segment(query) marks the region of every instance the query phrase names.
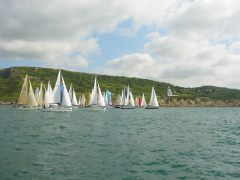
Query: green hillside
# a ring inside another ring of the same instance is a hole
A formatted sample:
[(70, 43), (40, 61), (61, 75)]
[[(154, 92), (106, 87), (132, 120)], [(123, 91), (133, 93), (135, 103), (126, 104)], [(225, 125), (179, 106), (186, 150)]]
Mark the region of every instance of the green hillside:
[[(134, 95), (142, 95), (144, 92), (148, 101), (151, 92), (151, 88), (154, 84), (157, 95), (162, 98), (166, 96), (167, 87), (170, 86), (174, 94), (178, 94), (182, 98), (190, 98), (205, 97), (210, 99), (219, 100), (240, 100), (240, 90), (224, 88), (217, 87), (211, 86), (204, 86), (196, 88), (185, 88), (169, 84), (145, 79), (135, 78), (129, 78), (121, 76), (97, 75), (97, 77), (103, 92), (109, 89), (115, 95), (120, 94), (123, 86), (129, 84), (132, 91)], [(57, 77), (58, 71), (57, 69), (42, 68), (32, 67), (10, 67), (12, 68), (0, 69), (0, 101), (17, 101), (21, 88), (23, 80), (26, 74), (28, 74), (32, 83), (34, 90), (42, 81), (46, 86), (49, 79), (53, 88)], [(94, 78), (96, 75), (92, 74), (62, 70), (62, 73), (64, 77), (67, 88), (69, 88), (71, 82), (72, 83), (78, 96), (81, 93), (89, 93), (92, 88), (94, 82)]]

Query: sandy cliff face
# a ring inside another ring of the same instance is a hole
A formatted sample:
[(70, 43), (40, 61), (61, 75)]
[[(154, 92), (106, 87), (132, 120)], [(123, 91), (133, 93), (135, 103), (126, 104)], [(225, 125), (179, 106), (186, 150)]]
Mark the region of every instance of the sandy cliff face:
[(240, 107), (240, 101), (237, 100), (233, 101), (210, 100), (206, 98), (198, 98), (194, 99), (182, 98), (177, 97), (179, 98), (165, 98), (160, 100), (160, 106), (173, 107)]

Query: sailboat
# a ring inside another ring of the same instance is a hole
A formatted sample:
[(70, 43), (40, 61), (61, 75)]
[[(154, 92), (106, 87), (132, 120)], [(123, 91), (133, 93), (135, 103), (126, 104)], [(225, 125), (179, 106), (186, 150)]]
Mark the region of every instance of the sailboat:
[(38, 106), (41, 107), (42, 107), (43, 103), (43, 96), (44, 98), (43, 93), (43, 85), (41, 82), (40, 88), (38, 94), (38, 98), (36, 99), (37, 101)]
[(159, 104), (157, 98), (154, 87), (152, 87), (152, 89), (150, 101), (148, 105), (147, 104), (146, 109), (158, 109), (159, 108)]
[(49, 108), (51, 103), (52, 105), (53, 103), (53, 91), (49, 80), (48, 82), (47, 91), (46, 89), (43, 103), (43, 108)]
[(122, 90), (122, 95), (118, 95), (115, 102), (114, 107), (116, 108), (120, 108), (122, 104), (121, 100), (122, 101), (123, 92)]
[(93, 110), (106, 110), (106, 105), (101, 91), (98, 81), (97, 83), (97, 79), (95, 77), (94, 86), (90, 95), (90, 99), (89, 101), (88, 108), (92, 109)]
[(108, 106), (112, 106), (112, 99), (111, 92), (107, 89), (105, 97), (106, 97), (106, 105)]
[(130, 90), (129, 85), (126, 89), (126, 87), (124, 87), (123, 94), (121, 102), (122, 102), (121, 105), (121, 109), (134, 109), (135, 107), (133, 96)]
[(86, 99), (84, 94), (83, 93), (81, 97), (79, 97), (79, 102), (78, 100), (79, 107), (85, 107), (86, 105)]
[(147, 105), (144, 94), (143, 93), (141, 100), (140, 108), (141, 107), (146, 107)]
[(78, 103), (74, 89), (73, 85), (72, 84), (70, 85), (69, 94), (72, 106), (74, 107), (78, 107), (79, 104)]
[(26, 76), (23, 83), (21, 91), (18, 102), (17, 106), (14, 106), (21, 109), (37, 109), (38, 104), (37, 103), (33, 90), (31, 83), (32, 82), (28, 79), (28, 75), (26, 75)]
[(43, 111), (58, 111), (62, 112), (67, 111), (72, 111), (72, 106), (68, 91), (67, 90), (63, 77), (61, 74), (61, 70), (60, 69), (58, 75), (57, 79), (53, 92), (53, 103), (51, 103), (50, 102), (49, 107), (45, 106), (43, 107)]
[(17, 105), (13, 107), (22, 107), (26, 106), (28, 97), (28, 75), (26, 75), (24, 80), (20, 94)]

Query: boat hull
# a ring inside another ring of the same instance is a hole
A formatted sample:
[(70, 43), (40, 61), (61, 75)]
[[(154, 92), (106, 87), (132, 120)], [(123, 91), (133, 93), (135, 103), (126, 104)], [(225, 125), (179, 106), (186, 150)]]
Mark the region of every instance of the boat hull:
[(72, 107), (56, 107), (52, 108), (54, 107), (50, 107), (48, 108), (42, 108), (42, 112), (71, 112), (73, 110)]
[(145, 109), (159, 109), (159, 107), (157, 106), (146, 106)]
[(135, 107), (133, 106), (121, 106), (121, 109), (135, 109)]

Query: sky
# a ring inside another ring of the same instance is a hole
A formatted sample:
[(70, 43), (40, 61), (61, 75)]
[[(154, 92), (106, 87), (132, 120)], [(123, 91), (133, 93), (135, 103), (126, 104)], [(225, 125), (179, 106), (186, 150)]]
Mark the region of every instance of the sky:
[(57, 68), (93, 73), (145, 78), (187, 87), (193, 87), (205, 85), (221, 86), (240, 89), (240, 4), (240, 0), (120, 0), (17, 0), (0, 0), (0, 68), (15, 66), (33, 66)]

